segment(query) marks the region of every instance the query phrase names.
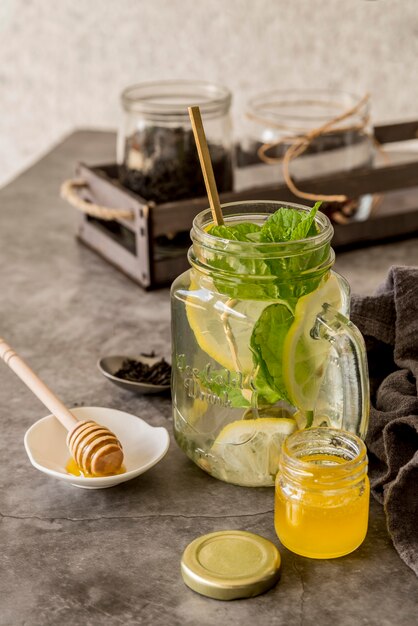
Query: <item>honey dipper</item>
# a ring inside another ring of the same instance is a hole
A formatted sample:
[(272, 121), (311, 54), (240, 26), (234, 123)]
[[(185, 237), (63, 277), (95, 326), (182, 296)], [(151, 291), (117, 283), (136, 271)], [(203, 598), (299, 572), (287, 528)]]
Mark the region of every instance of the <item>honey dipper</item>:
[(85, 475), (100, 476), (115, 474), (120, 468), (123, 461), (123, 453), (121, 444), (113, 433), (105, 427), (99, 425), (93, 421), (79, 421), (38, 377), (31, 369), (1, 337), (0, 340), (0, 356), (4, 361), (61, 423), (68, 430), (67, 445), (72, 456)]

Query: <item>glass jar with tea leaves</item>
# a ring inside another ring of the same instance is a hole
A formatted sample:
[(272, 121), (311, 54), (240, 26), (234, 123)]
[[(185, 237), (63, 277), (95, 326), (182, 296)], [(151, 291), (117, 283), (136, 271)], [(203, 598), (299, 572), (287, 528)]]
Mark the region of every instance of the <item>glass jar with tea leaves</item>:
[(232, 190), (233, 181), (232, 156), (232, 132), (229, 112), (232, 94), (225, 88), (206, 81), (165, 81), (140, 84), (126, 88), (121, 96), (124, 115), (118, 138), (118, 159), (120, 182), (144, 198), (158, 204), (205, 195), (205, 189), (188, 113), (188, 106), (199, 105), (205, 125), (214, 172), (220, 192)]
[[(240, 187), (240, 167), (259, 166), (254, 173), (260, 183), (284, 181), (283, 168), (285, 157), (289, 157), (289, 174), (297, 180), (301, 180), (342, 171), (346, 171), (370, 165), (373, 157), (373, 131), (370, 119), (370, 105), (368, 95), (361, 97), (333, 90), (274, 90), (259, 94), (248, 100), (246, 108), (246, 129), (237, 150), (238, 171), (237, 176), (237, 183)], [(242, 176), (248, 177), (248, 170), (242, 170)]]

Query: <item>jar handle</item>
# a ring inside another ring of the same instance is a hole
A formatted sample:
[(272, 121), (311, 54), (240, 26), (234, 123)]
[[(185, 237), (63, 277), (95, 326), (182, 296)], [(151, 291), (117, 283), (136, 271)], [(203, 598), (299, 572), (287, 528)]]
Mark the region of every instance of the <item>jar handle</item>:
[(369, 397), (369, 382), (366, 350), (364, 340), (359, 330), (351, 321), (328, 304), (324, 302), (322, 310), (317, 316), (310, 335), (315, 339), (325, 339), (332, 345), (338, 355), (338, 365), (341, 373), (343, 406), (342, 411), (342, 427), (346, 430), (354, 433), (364, 439), (366, 435), (368, 426), (370, 402)]
[(126, 219), (130, 220), (134, 219), (134, 212), (129, 209), (118, 209), (108, 207), (84, 200), (79, 194), (79, 190), (83, 188), (88, 188), (88, 183), (82, 179), (68, 179), (62, 183), (60, 190), (61, 197), (74, 207), (90, 216), (104, 220)]

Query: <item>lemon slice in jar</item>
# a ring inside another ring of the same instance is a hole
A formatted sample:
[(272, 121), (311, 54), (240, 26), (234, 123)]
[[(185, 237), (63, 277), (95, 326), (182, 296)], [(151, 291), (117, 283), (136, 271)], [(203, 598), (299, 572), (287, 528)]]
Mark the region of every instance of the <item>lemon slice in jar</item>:
[(250, 339), (255, 324), (268, 302), (253, 300), (241, 300), (221, 298), (212, 285), (213, 292), (209, 289), (199, 289), (192, 281), (186, 300), (186, 312), (188, 321), (199, 347), (215, 361), (228, 370), (241, 372), (245, 375), (251, 372), (253, 368), (253, 359), (250, 347)]
[(283, 352), (283, 377), (290, 398), (294, 406), (303, 411), (313, 411), (325, 371), (330, 349), (330, 343), (324, 339), (314, 339), (310, 333), (315, 323), (316, 317), (321, 311), (325, 302), (340, 312), (343, 305), (340, 285), (336, 276), (332, 273), (325, 282), (314, 291), (300, 298), (295, 309), (295, 318), (285, 338)]
[(222, 480), (246, 486), (258, 486), (272, 484), (278, 469), (279, 456), (283, 441), (298, 428), (296, 422), (293, 418), (266, 418), (237, 420), (225, 426), (215, 440), (211, 448), (211, 452), (216, 459), (216, 473)]

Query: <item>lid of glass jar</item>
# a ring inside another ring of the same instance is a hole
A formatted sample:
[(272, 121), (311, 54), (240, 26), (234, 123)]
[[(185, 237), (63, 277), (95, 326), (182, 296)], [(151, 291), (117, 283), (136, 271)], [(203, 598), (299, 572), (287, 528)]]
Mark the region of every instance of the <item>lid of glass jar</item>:
[(279, 551), (273, 543), (263, 537), (249, 532), (237, 530), (223, 530), (198, 537), (188, 545), (183, 554), (181, 562), (181, 571), (184, 582), (193, 590), (208, 597), (220, 600), (228, 600), (256, 596), (272, 588), (280, 578), (280, 568), (281, 560)]

